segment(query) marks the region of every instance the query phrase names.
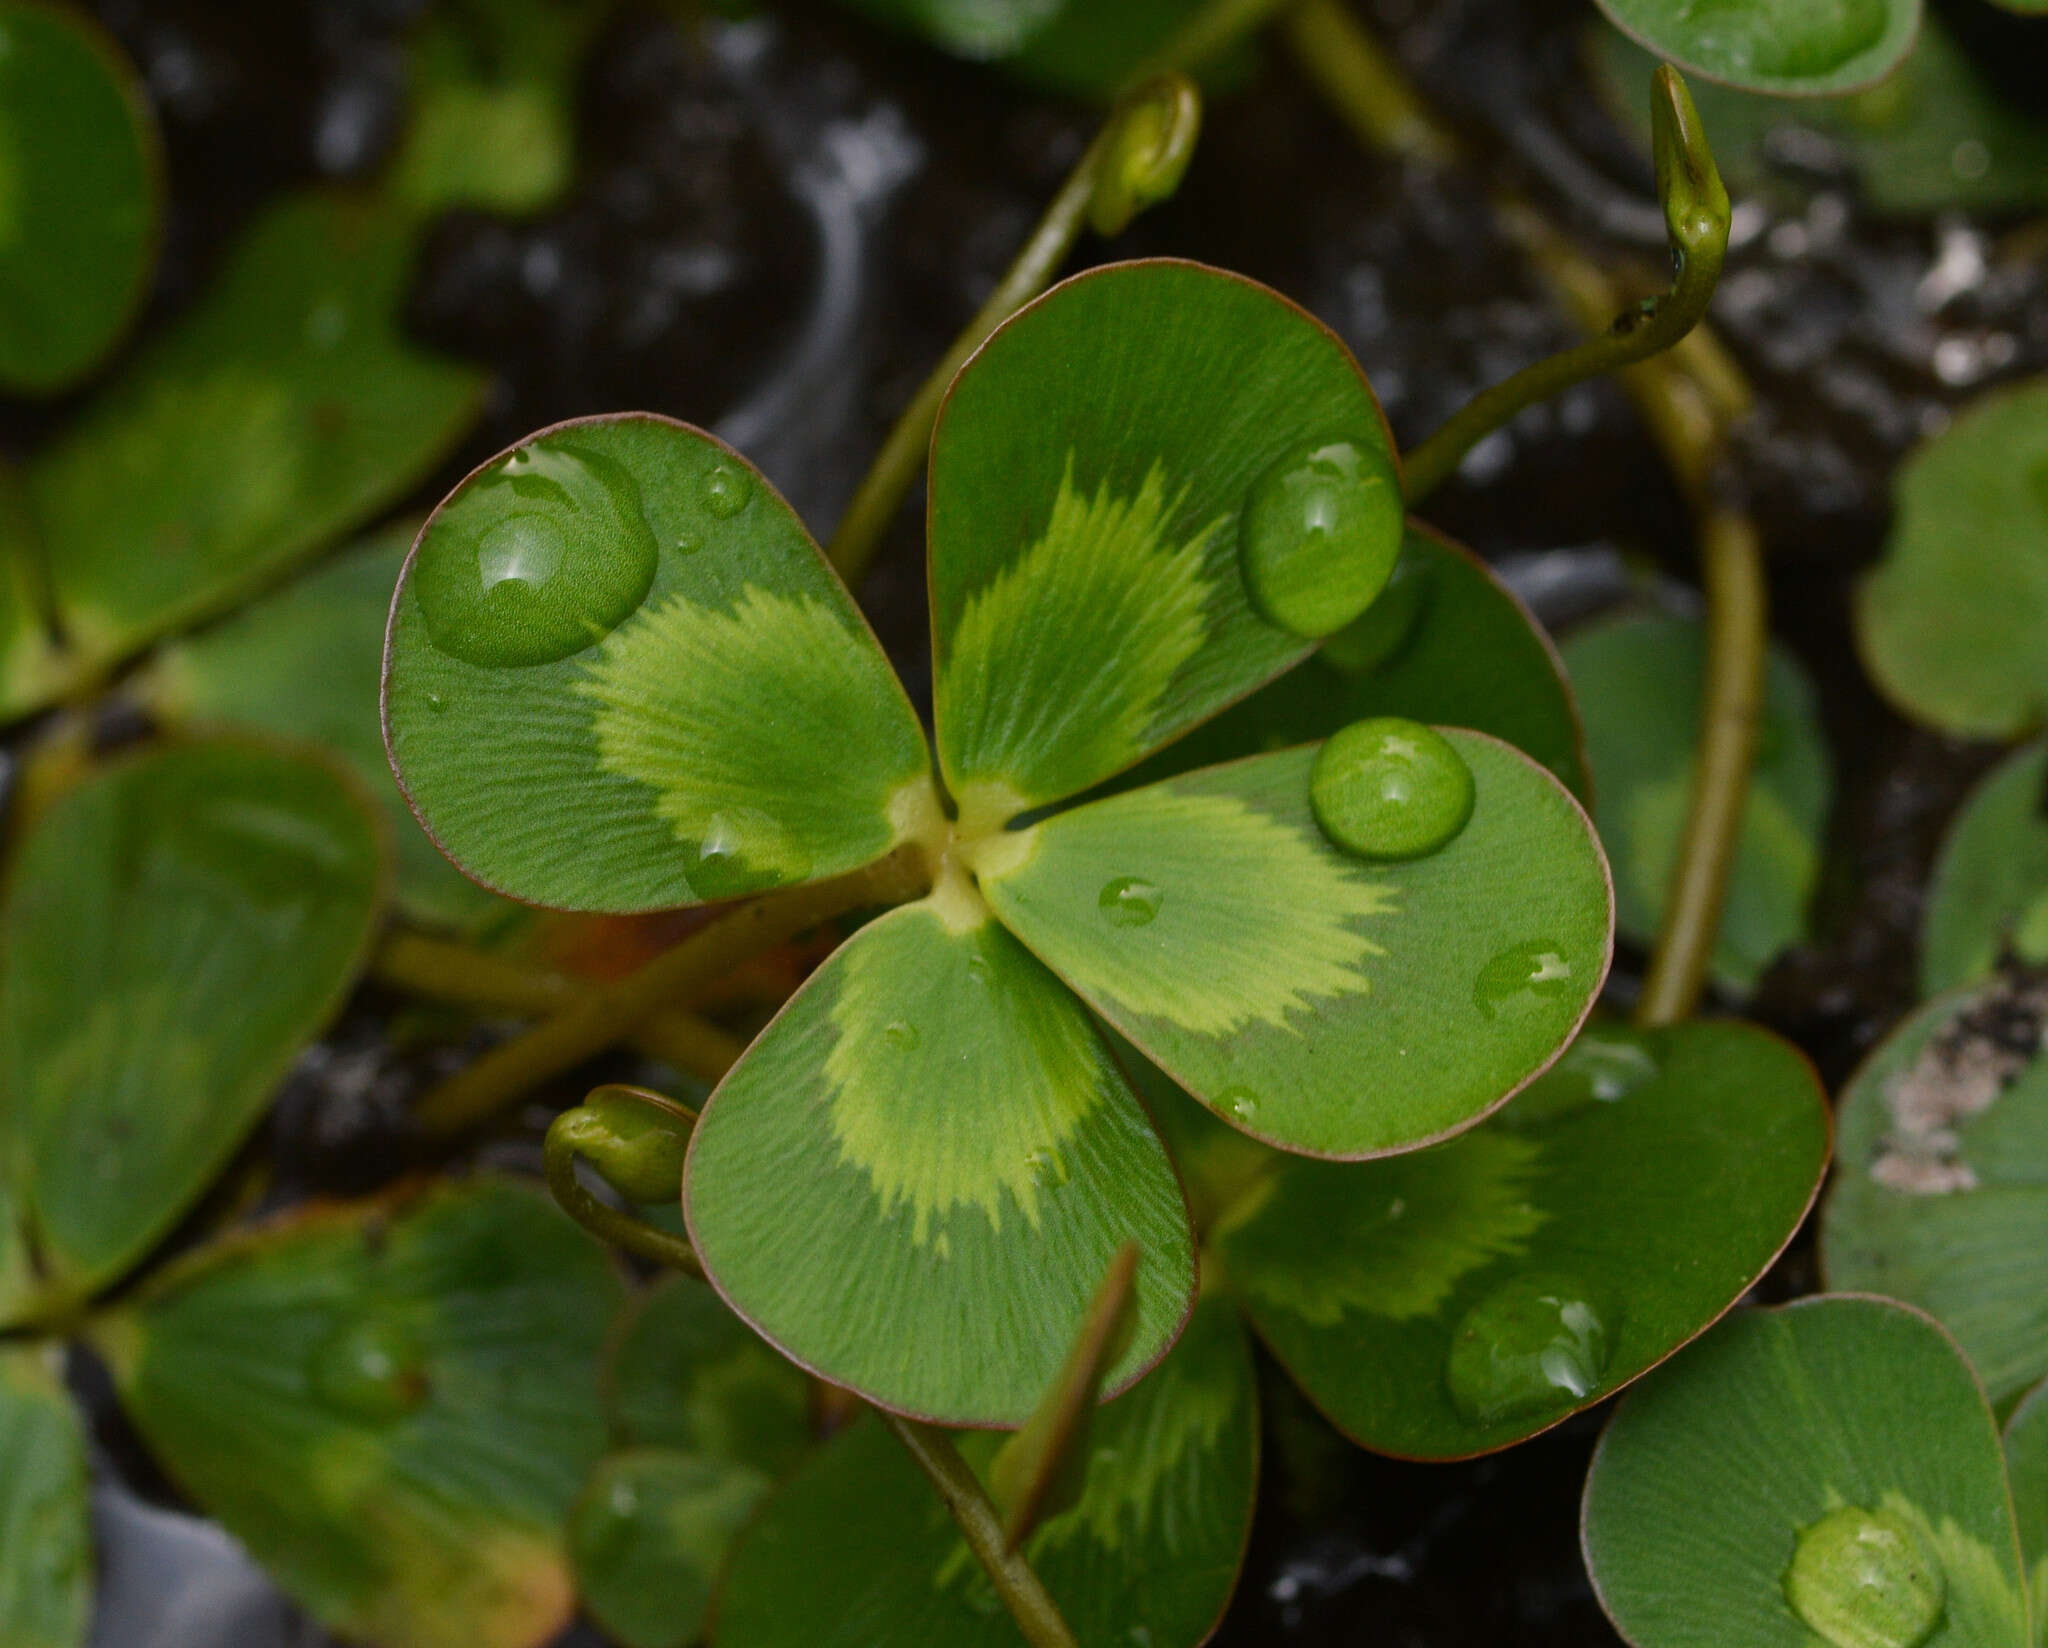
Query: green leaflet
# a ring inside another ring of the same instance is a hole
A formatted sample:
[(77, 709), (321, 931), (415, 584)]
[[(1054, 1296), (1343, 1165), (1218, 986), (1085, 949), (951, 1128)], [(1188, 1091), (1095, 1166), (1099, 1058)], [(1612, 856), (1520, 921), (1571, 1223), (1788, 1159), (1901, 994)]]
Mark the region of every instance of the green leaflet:
[[(2001, 94), (1935, 16), (1929, 15), (1910, 56), (1881, 83), (1845, 97), (1786, 100), (1695, 81), (1691, 87), (1727, 186), (1746, 192), (1772, 186), (1771, 135), (1791, 126), (1823, 135), (1854, 163), (1863, 202), (1881, 216), (1917, 216), (1943, 210), (2022, 212), (2048, 205), (2048, 122)], [(1649, 87), (1657, 59), (1614, 30), (1601, 26), (1591, 47), (1592, 67), (1604, 100), (1647, 155), (1650, 145)], [(1789, 195), (1798, 185), (1789, 180), (1778, 187)]]
[(2038, 1642), (2048, 1644), (2048, 1382), (2022, 1400), (2005, 1427), (2003, 1444), (2023, 1557), (2028, 1566), (2030, 1603)]
[(2042, 1289), (2042, 1254), (2048, 1251), (2048, 1059), (2022, 1051), (2048, 1018), (2048, 993), (2034, 975), (2001, 975), (1927, 1004), (1893, 1032), (1854, 1076), (1841, 1097), (1838, 1170), (1821, 1218), (1820, 1257), (1829, 1286), (1882, 1293), (1922, 1307), (1956, 1335), (1995, 1403), (2004, 1404), (2048, 1373), (2048, 1290)]
[(1313, 656), (1159, 752), (1119, 782), (1134, 784), (1330, 736), (1346, 724), (1373, 716), (1399, 715), (1428, 724), (1473, 728), (1514, 745), (1549, 769), (1584, 802), (1592, 798), (1578, 710), (1554, 647), (1525, 607), (1472, 552), (1418, 523), (1411, 523), (1392, 581), (1362, 618), (1326, 642)]
[(1790, 96), (1844, 93), (1870, 85), (1888, 74), (1910, 51), (1921, 22), (1921, 0), (1597, 0), (1611, 21), (1642, 45), (1685, 70), (1751, 90)]
[(1448, 847), (1427, 859), (1368, 865), (1327, 844), (1308, 808), (1309, 746), (1190, 774), (1064, 812), (1005, 842), (981, 869), (980, 887), (998, 916), (1121, 1032), (1232, 1125), (1290, 1150), (1349, 1158), (1406, 1149), (1470, 1124), (1545, 1066), (1577, 1027), (1606, 973), (1611, 937), (1605, 868), (1583, 815), (1554, 779), (1519, 754), (1480, 733), (1448, 733), (1478, 781), (1474, 818)]
[(165, 645), (130, 686), (155, 714), (166, 721), (241, 728), (324, 744), (344, 759), (390, 814), (397, 848), (397, 902), (409, 918), (428, 924), (469, 930), (508, 908), (459, 874), (420, 827), (393, 781), (383, 744), (377, 706), (384, 630), (391, 594), (413, 536), (403, 527), (379, 534), (197, 635)]
[(12, 1648), (77, 1648), (85, 1639), (92, 1601), (92, 1564), (84, 1426), (44, 1350), (34, 1347), (0, 1348), (0, 1641)]
[[(1622, 1634), (1639, 1648), (1809, 1648), (1818, 1639), (1788, 1601), (1787, 1573), (1804, 1532), (1844, 1508), (1882, 1515), (1934, 1558), (1945, 1607), (1923, 1642), (1930, 1648), (2019, 1648), (2030, 1640), (2018, 1550), (1995, 1425), (1968, 1365), (1950, 1339), (1920, 1313), (1881, 1299), (1822, 1296), (1776, 1310), (1740, 1312), (1634, 1390), (1617, 1412), (1594, 1458), (1586, 1486), (1582, 1542), (1597, 1593)], [(1876, 1634), (1836, 1641), (1883, 1642)]]
[(1855, 614), (1859, 651), (1878, 687), (1908, 716), (1948, 732), (1977, 738), (2009, 738), (2026, 732), (2048, 715), (2048, 380), (2036, 379), (1983, 396), (1900, 467), (1894, 485), (1894, 519), (1883, 562), (1859, 585)]
[[(1688, 815), (1700, 712), (1705, 646), (1701, 624), (1652, 612), (1607, 620), (1572, 634), (1562, 649), (1584, 719), (1597, 796), (1594, 814), (1614, 869), (1619, 930), (1640, 944), (1654, 943)], [(1747, 992), (1781, 951), (1803, 937), (1820, 867), (1820, 850), (1832, 793), (1832, 763), (1819, 727), (1812, 686), (1791, 654), (1773, 647), (1768, 660), (1765, 707), (1757, 732), (1757, 754), (1713, 960), (1714, 976), (1728, 987)]]
[(73, 7), (9, 0), (0, 5), (0, 390), (40, 395), (64, 389), (91, 370), (108, 352), (145, 297), (160, 231), (163, 186), (160, 136), (135, 72), (94, 21)]
[[(239, 1145), (302, 1047), (335, 1010), (360, 968), (384, 892), (382, 829), (371, 802), (337, 768), (253, 743), (211, 742), (162, 746), (117, 764), (64, 795), (35, 821), (14, 864), (0, 926), (0, 1126), (23, 1227), (32, 1230), (42, 1276), (30, 1289), (77, 1296), (116, 1279), (168, 1230)], [(0, 1299), (0, 1320), (29, 1301), (18, 1293)]]
[(615, 1436), (623, 1443), (746, 1463), (777, 1477), (792, 1467), (809, 1447), (808, 1386), (804, 1374), (761, 1342), (710, 1290), (692, 1278), (672, 1277), (647, 1290), (627, 1306), (612, 1346), (605, 1383), (606, 1404)]
[[(1085, 499), (1075, 490), (1070, 453), (1043, 537), (966, 600), (939, 693), (959, 711), (949, 727), (952, 762), (961, 779), (960, 805), (967, 817), (1002, 817), (1001, 801), (1044, 788), (1024, 778), (1047, 751), (1092, 770), (1114, 771), (1130, 762), (1177, 670), (1195, 654), (1206, 632), (1203, 610), (1211, 589), (1201, 554), (1206, 532), (1180, 544), (1165, 538), (1167, 507), (1163, 471), (1152, 467), (1133, 498), (1112, 497), (1106, 482)], [(977, 789), (990, 785), (998, 805), (977, 804)]]
[(86, 664), (107, 664), (142, 642), (221, 608), (370, 516), (429, 474), (476, 416), (484, 384), (478, 371), (419, 353), (399, 336), (396, 320), (413, 250), (409, 230), (372, 202), (303, 194), (273, 207), (247, 231), (206, 299), (140, 355), (131, 371), (28, 467), (31, 500), (43, 530), (54, 597), (64, 632)]
[(717, 1288), (762, 1334), (800, 1363), (887, 1406), (955, 1424), (1019, 1423), (1050, 1379), (1110, 1257), (1126, 1239), (1141, 1243), (1135, 1331), (1109, 1382), (1121, 1387), (1154, 1361), (1176, 1333), (1192, 1290), (1192, 1257), (1184, 1204), (1170, 1164), (1127, 1084), (1078, 1003), (999, 926), (932, 902), (903, 907), (864, 927), (817, 972), (719, 1087), (696, 1127), (683, 1188), (691, 1235)]
[(113, 1366), (125, 1406), (174, 1479), (236, 1535), (297, 1600), (331, 1629), (398, 1648), (520, 1648), (549, 1639), (573, 1608), (563, 1523), (605, 1440), (596, 1380), (597, 1355), (622, 1293), (606, 1259), (541, 1196), (506, 1180), (443, 1185), (410, 1202), (339, 1205), (308, 1211), (200, 1251), (161, 1278), (142, 1298), (94, 1324), (94, 1340)]
[(62, 659), (46, 623), (47, 590), (42, 547), (28, 511), (22, 479), (13, 465), (0, 464), (0, 715), (5, 715), (11, 705), (38, 701), (61, 688), (64, 677)]
[(1272, 291), (1214, 269), (1157, 260), (1096, 270), (1062, 284), (1004, 324), (955, 379), (933, 438), (929, 524), (938, 750), (947, 783), (977, 826), (1080, 792), (1136, 761), (1308, 654), (1308, 645), (1255, 614), (1238, 568), (1238, 520), (1253, 484), (1282, 461), (1342, 439), (1391, 455), (1391, 442), (1372, 392), (1338, 339)]
[(799, 521), (756, 470), (702, 432), (649, 415), (579, 420), (541, 433), (478, 469), (430, 519), (399, 586), (386, 656), (386, 733), (393, 761), (414, 806), (443, 849), (477, 879), (523, 899), (577, 909), (631, 911), (703, 902), (855, 869), (888, 851), (927, 793), (928, 751), (910, 706), (860, 615)]
[[(1036, 1530), (1024, 1550), (1082, 1643), (1192, 1648), (1211, 1633), (1234, 1584), (1249, 1523), (1257, 1466), (1257, 1413), (1248, 1347), (1227, 1303), (1209, 1299), (1197, 1308), (1184, 1335), (1156, 1372), (1096, 1413), (1081, 1501)], [(871, 1419), (833, 1438), (774, 1495), (735, 1553), (720, 1603), (717, 1636), (723, 1648), (851, 1648), (880, 1641), (927, 1641), (953, 1648), (1005, 1648), (1017, 1635), (951, 1522), (897, 1442)], [(982, 1472), (1003, 1440), (979, 1432), (961, 1439), (963, 1454)]]
[(1987, 977), (2007, 951), (2029, 966), (2048, 961), (2048, 818), (2042, 811), (2048, 793), (2048, 745), (2036, 743), (2015, 752), (1974, 788), (1947, 834), (1931, 880), (1921, 933), (1920, 989), (1928, 996)]
[(568, 1534), (582, 1607), (612, 1639), (630, 1648), (686, 1648), (701, 1638), (717, 1580), (731, 1542), (751, 1518), (771, 1485), (770, 1478), (749, 1465), (652, 1447), (613, 1453), (600, 1462), (571, 1516)]
[[(1210, 1237), (1254, 1325), (1312, 1400), (1346, 1433), (1373, 1450), (1424, 1459), (1460, 1456), (1509, 1445), (1606, 1395), (1656, 1364), (1728, 1308), (1770, 1263), (1806, 1214), (1827, 1163), (1829, 1126), (1823, 1096), (1802, 1057), (1767, 1033), (1736, 1024), (1697, 1024), (1647, 1035), (1596, 1025), (1546, 1074), (1486, 1124), (1434, 1149), (1362, 1164), (1321, 1163), (1283, 1156), (1225, 1164), (1224, 1182), (1237, 1185)], [(1472, 1389), (1469, 1359), (1534, 1297), (1577, 1300), (1598, 1324), (1593, 1351), (1565, 1369), (1520, 1366), (1509, 1343), (1484, 1390)], [(1174, 1100), (1147, 1087), (1163, 1114)]]

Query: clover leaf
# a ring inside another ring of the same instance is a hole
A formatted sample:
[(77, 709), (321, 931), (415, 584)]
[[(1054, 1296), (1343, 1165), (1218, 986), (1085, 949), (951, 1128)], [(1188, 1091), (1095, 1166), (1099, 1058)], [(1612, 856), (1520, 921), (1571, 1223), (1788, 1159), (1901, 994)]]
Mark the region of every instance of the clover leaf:
[(1611, 22), (1651, 51), (1689, 71), (1745, 89), (1791, 96), (1844, 93), (1883, 79), (1911, 49), (1921, 21), (1922, 0), (1670, 0), (1596, 0)]
[(2032, 1640), (2008, 1476), (1993, 1415), (1961, 1350), (1929, 1317), (1886, 1299), (1821, 1295), (1775, 1310), (1740, 1312), (1636, 1388), (1618, 1410), (1588, 1470), (1582, 1528), (1587, 1565), (1604, 1608), (1634, 1648), (1924, 1648), (2021, 1648)]
[[(1309, 807), (1314, 746), (1275, 752), (1056, 811), (1311, 654), (1316, 640), (1262, 616), (1276, 589), (1294, 622), (1330, 630), (1357, 616), (1387, 577), (1400, 536), (1397, 465), (1376, 400), (1335, 336), (1254, 282), (1194, 265), (1152, 261), (1081, 275), (1017, 314), (959, 373), (934, 436), (929, 494), (937, 765), (888, 662), (797, 518), (745, 460), (697, 430), (646, 415), (556, 425), (474, 472), (424, 528), (393, 599), (386, 667), (386, 736), (400, 780), (435, 839), (476, 879), (532, 901), (614, 912), (704, 902), (914, 861), (924, 895), (863, 927), (812, 976), (715, 1092), (694, 1132), (683, 1189), (690, 1234), (710, 1278), (739, 1313), (794, 1359), (886, 1406), (951, 1424), (1016, 1424), (1031, 1410), (1109, 1258), (1130, 1240), (1142, 1249), (1132, 1333), (1107, 1382), (1119, 1390), (1166, 1352), (1193, 1300), (1193, 1249), (1176, 1172), (1089, 1009), (1118, 1026), (1228, 1122), (1287, 1148), (1348, 1158), (1407, 1149), (1470, 1125), (1549, 1064), (1586, 1014), (1610, 959), (1612, 912), (1606, 865), (1577, 802), (1535, 761), (1479, 732), (1445, 733), (1475, 781), (1471, 822), (1440, 852), (1398, 864), (1361, 860), (1326, 839)], [(1288, 565), (1327, 526), (1335, 577), (1304, 607)]]
[(1987, 977), (2007, 954), (2030, 966), (2048, 962), (2048, 819), (2041, 806), (2048, 789), (2048, 745), (2037, 741), (2014, 751), (1974, 787), (1946, 834), (1934, 869), (1921, 930), (1920, 989), (1928, 996)]
[(0, 1640), (15, 1648), (71, 1648), (83, 1641), (90, 1611), (93, 1581), (84, 1421), (65, 1390), (48, 1353), (36, 1348), (0, 1348), (0, 1553), (27, 1553), (27, 1560), (9, 1560), (0, 1571)]
[(161, 139), (136, 71), (91, 19), (70, 6), (7, 0), (0, 7), (0, 391), (48, 394), (67, 388), (103, 359), (146, 296), (160, 231), (163, 188)]
[(2048, 1292), (2042, 1288), (2042, 1254), (2048, 1251), (2048, 1057), (2041, 1053), (2041, 1033), (2048, 1020), (2048, 986), (2037, 973), (2003, 973), (1927, 1004), (1895, 1030), (1853, 1077), (1841, 1096), (1839, 1161), (1820, 1225), (1820, 1258), (1829, 1286), (1884, 1293), (1925, 1309), (1957, 1336), (1996, 1403), (2005, 1404), (2048, 1373)]

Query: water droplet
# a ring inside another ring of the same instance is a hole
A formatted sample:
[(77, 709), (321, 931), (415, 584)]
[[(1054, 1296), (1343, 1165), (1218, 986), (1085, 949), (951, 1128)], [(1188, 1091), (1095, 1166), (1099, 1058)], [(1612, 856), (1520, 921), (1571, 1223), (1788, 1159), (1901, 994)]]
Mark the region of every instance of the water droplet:
[(775, 817), (760, 809), (735, 806), (713, 813), (697, 846), (696, 856), (687, 873), (690, 891), (701, 900), (717, 900), (755, 892), (802, 878), (809, 873), (810, 856)]
[(632, 474), (610, 457), (574, 446), (573, 434), (529, 443), (458, 491), (431, 522), (411, 578), (429, 634), (443, 653), (486, 667), (521, 667), (547, 663), (582, 650), (610, 633), (644, 601), (655, 574), (658, 551)]
[(1423, 725), (1393, 716), (1356, 721), (1327, 740), (1316, 758), (1310, 778), (1310, 801), (1317, 821), (1334, 844), (1349, 853), (1381, 860), (1415, 859), (1439, 851), (1462, 831), (1472, 813), (1476, 790), (1469, 766), (1445, 737)]
[(426, 703), (430, 711), (437, 713), (445, 712), (446, 706), (446, 701), (442, 694), (429, 691), (424, 695)]
[(1322, 646), (1321, 657), (1350, 675), (1364, 675), (1393, 663), (1416, 632), (1435, 592), (1435, 574), (1432, 568), (1404, 552), (1384, 590), (1358, 619), (1329, 637)]
[(1235, 1085), (1226, 1088), (1218, 1094), (1217, 1103), (1220, 1109), (1238, 1121), (1249, 1124), (1255, 1119), (1259, 1106), (1259, 1097), (1250, 1087)]
[(1646, 1035), (1612, 1026), (1586, 1030), (1554, 1066), (1514, 1100), (1501, 1115), (1502, 1124), (1511, 1127), (1538, 1126), (1593, 1105), (1618, 1102), (1662, 1073)]
[(1127, 928), (1147, 925), (1158, 915), (1163, 896), (1161, 890), (1153, 883), (1135, 876), (1121, 876), (1106, 882), (1098, 896), (1098, 907), (1110, 925)]
[(1386, 585), (1403, 541), (1405, 509), (1399, 479), (1388, 457), (1376, 447), (1336, 440), (1292, 454), (1273, 465), (1248, 491), (1240, 527), (1240, 569), (1255, 608), (1270, 621), (1298, 635), (1315, 639), (1335, 633), (1359, 617)]
[(907, 1021), (897, 1020), (886, 1025), (883, 1032), (884, 1038), (892, 1048), (901, 1053), (907, 1053), (916, 1050), (922, 1041), (917, 1027)]
[(987, 986), (993, 977), (993, 965), (985, 955), (977, 953), (970, 956), (966, 964), (967, 975), (976, 985)]
[(1535, 1274), (1510, 1280), (1475, 1304), (1454, 1329), (1446, 1364), (1446, 1381), (1453, 1403), (1469, 1424), (1486, 1425), (1564, 1407), (1589, 1396), (1598, 1386), (1611, 1352), (1611, 1329), (1586, 1288), (1568, 1276)]
[(1538, 940), (1514, 946), (1499, 953), (1484, 966), (1474, 984), (1474, 1005), (1490, 1021), (1510, 1006), (1527, 1001), (1552, 999), (1568, 995), (1575, 987), (1573, 966), (1554, 942)]
[(1040, 1150), (1029, 1153), (1024, 1161), (1031, 1184), (1040, 1189), (1066, 1182), (1059, 1159), (1053, 1152)]
[(427, 1383), (419, 1352), (408, 1333), (389, 1318), (367, 1317), (341, 1326), (315, 1349), (308, 1373), (314, 1394), (327, 1405), (350, 1418), (371, 1423), (389, 1423), (416, 1409), (426, 1399)]
[(754, 483), (746, 470), (733, 463), (721, 462), (713, 465), (702, 482), (702, 497), (705, 509), (716, 519), (730, 519), (742, 511), (751, 499)]
[(1793, 1557), (1782, 1579), (1785, 1598), (1803, 1623), (1835, 1648), (1915, 1648), (1928, 1639), (1941, 1619), (1946, 1599), (1946, 1576), (1937, 1554), (1908, 1518), (1895, 1512), (1843, 1506), (1799, 1532)]
[(704, 540), (697, 533), (686, 530), (677, 535), (674, 544), (675, 552), (680, 555), (694, 555), (704, 547)]

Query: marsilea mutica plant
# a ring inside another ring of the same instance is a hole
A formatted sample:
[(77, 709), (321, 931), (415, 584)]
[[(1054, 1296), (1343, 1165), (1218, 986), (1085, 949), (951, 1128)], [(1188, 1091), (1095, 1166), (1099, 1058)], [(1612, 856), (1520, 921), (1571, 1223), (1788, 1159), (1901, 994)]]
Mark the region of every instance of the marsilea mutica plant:
[(719, 1087), (695, 1129), (682, 1189), (690, 1234), (708, 1276), (737, 1310), (794, 1359), (892, 1409), (954, 1424), (1016, 1424), (1053, 1375), (1096, 1282), (1125, 1242), (1143, 1254), (1119, 1386), (1164, 1354), (1194, 1302), (1194, 1246), (1179, 1178), (1103, 1028), (1105, 1023), (1230, 1125), (1285, 1150), (1348, 1160), (1416, 1149), (1473, 1124), (1546, 1067), (1585, 1017), (1609, 964), (1611, 903), (1604, 858), (1577, 801), (1535, 761), (1486, 734), (1377, 720), (1324, 747), (1290, 747), (1120, 790), (1116, 777), (1358, 620), (1393, 568), (1404, 530), (1397, 460), (1372, 391), (1337, 339), (1275, 293), (1207, 267), (1152, 261), (1084, 274), (1019, 314), (959, 374), (934, 437), (929, 485), (934, 737), (802, 525), (748, 463), (701, 432), (651, 416), (596, 417), (548, 429), (477, 471), (428, 522), (400, 583), (390, 626), (386, 715), (393, 760), (422, 819), (454, 860), (487, 885), (537, 902), (589, 910), (646, 911), (846, 877), (849, 905), (893, 903), (830, 957)]

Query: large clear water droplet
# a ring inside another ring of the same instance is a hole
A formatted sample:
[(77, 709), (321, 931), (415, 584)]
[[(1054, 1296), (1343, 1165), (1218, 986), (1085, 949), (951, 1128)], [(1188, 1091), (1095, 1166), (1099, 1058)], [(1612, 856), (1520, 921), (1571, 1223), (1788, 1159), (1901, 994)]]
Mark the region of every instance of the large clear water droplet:
[(1909, 1519), (1892, 1511), (1846, 1506), (1835, 1509), (1799, 1533), (1792, 1559), (1783, 1577), (1784, 1595), (1802, 1622), (1834, 1648), (1916, 1648), (1931, 1636), (1945, 1608), (1947, 1581), (1939, 1557)]
[(1106, 883), (1098, 894), (1098, 907), (1106, 921), (1113, 926), (1127, 928), (1147, 925), (1156, 918), (1164, 896), (1155, 884), (1136, 876), (1120, 876)]
[(1587, 1398), (1598, 1386), (1611, 1352), (1611, 1326), (1590, 1289), (1569, 1276), (1554, 1273), (1523, 1276), (1505, 1283), (1472, 1306), (1454, 1330), (1444, 1372), (1452, 1401), (1468, 1423), (1486, 1425), (1556, 1410)]
[(1377, 447), (1337, 440), (1301, 450), (1272, 465), (1249, 490), (1240, 525), (1240, 568), (1254, 606), (1266, 619), (1304, 638), (1322, 638), (1357, 620), (1387, 584), (1403, 540), (1405, 511), (1399, 479), (1388, 456)]
[(610, 633), (644, 601), (656, 572), (658, 549), (632, 475), (614, 459), (575, 444), (574, 434), (540, 439), (518, 450), (462, 488), (430, 523), (413, 568), (412, 582), (431, 639), (444, 653), (486, 667), (522, 667), (547, 663), (582, 650)]
[(1536, 940), (1510, 947), (1493, 957), (1482, 969), (1474, 984), (1473, 1003), (1484, 1017), (1491, 1020), (1513, 1007), (1565, 996), (1574, 989), (1574, 967), (1554, 941)]
[(701, 488), (702, 499), (707, 512), (719, 519), (730, 519), (742, 511), (751, 499), (753, 488), (752, 478), (745, 468), (735, 463), (721, 462), (713, 465), (706, 475)]
[(341, 1326), (315, 1349), (307, 1375), (315, 1396), (330, 1408), (351, 1419), (378, 1424), (391, 1422), (418, 1408), (427, 1396), (427, 1383), (421, 1355), (410, 1334), (386, 1317), (366, 1317)]
[(1332, 842), (1348, 853), (1380, 860), (1407, 860), (1435, 853), (1455, 838), (1470, 818), (1475, 798), (1474, 777), (1461, 755), (1440, 733), (1415, 722), (1391, 716), (1355, 722), (1326, 741), (1311, 770), (1310, 801), (1317, 821)]

